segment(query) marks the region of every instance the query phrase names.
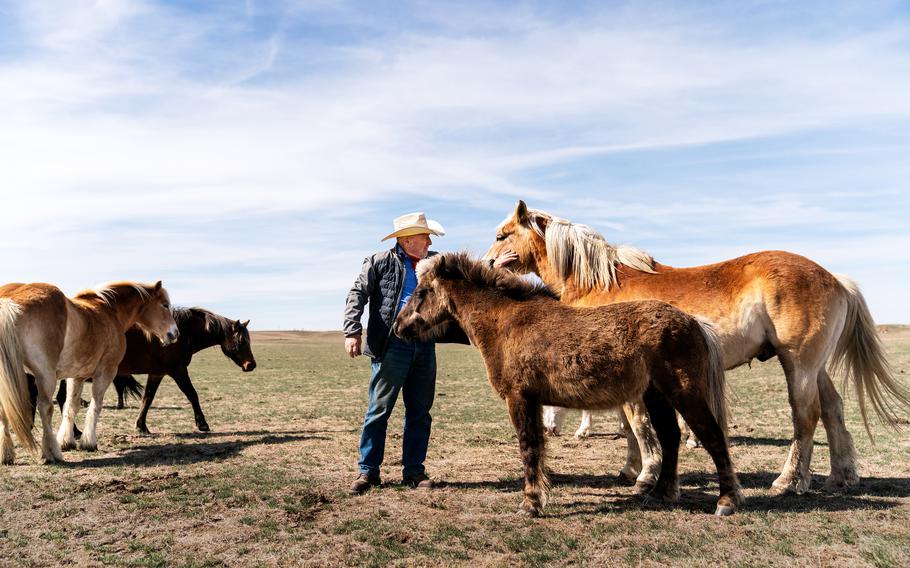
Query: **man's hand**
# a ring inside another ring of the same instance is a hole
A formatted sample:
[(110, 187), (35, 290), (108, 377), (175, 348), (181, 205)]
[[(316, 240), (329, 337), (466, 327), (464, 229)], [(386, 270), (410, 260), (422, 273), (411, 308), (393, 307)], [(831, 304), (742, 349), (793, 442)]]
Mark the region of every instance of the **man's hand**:
[(362, 337), (360, 334), (355, 336), (345, 338), (345, 349), (348, 355), (352, 358), (361, 355)]
[(519, 257), (517, 253), (510, 249), (507, 249), (499, 256), (494, 260), (493, 265), (494, 268), (500, 268), (511, 262), (518, 260)]

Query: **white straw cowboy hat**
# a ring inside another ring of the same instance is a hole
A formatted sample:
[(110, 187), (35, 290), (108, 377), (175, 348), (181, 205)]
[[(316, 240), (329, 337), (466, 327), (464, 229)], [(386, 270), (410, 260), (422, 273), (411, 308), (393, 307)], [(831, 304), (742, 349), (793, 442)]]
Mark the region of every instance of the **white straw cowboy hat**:
[(427, 220), (423, 212), (415, 212), (406, 214), (394, 219), (393, 223), (394, 231), (382, 239), (382, 241), (395, 237), (403, 237), (421, 234), (430, 234), (438, 236), (445, 236), (445, 231), (441, 224), (433, 220)]

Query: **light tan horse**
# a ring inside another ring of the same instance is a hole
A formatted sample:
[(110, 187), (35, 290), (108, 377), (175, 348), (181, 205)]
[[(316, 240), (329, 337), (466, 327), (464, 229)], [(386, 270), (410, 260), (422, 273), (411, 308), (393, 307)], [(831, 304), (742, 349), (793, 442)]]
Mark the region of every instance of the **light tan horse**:
[(64, 460), (60, 449), (73, 447), (72, 422), (75, 410), (71, 405), (78, 397), (68, 399), (57, 439), (53, 434), (51, 425), (52, 401), (58, 379), (73, 378), (81, 385), (82, 380), (92, 377), (92, 399), (86, 417), (80, 445), (85, 450), (97, 449), (96, 429), (105, 391), (114, 378), (126, 347), (125, 332), (135, 324), (164, 343), (176, 341), (179, 332), (171, 312), (169, 296), (160, 281), (153, 285), (119, 282), (84, 291), (69, 299), (57, 288), (48, 284), (8, 284), (0, 287), (0, 428), (0, 456), (4, 464), (13, 464), (14, 454), (10, 426), (22, 443), (31, 449), (37, 449), (32, 433), (33, 422), (25, 369), (36, 377), (39, 410), (42, 422), (42, 461), (47, 464)]
[[(854, 283), (842, 276), (837, 277), (809, 259), (783, 251), (760, 252), (707, 266), (676, 268), (660, 264), (637, 248), (612, 246), (590, 227), (563, 220), (519, 202), (514, 212), (497, 227), (496, 240), (484, 257), (491, 258), (510, 248), (520, 257), (508, 267), (523, 273), (533, 272), (561, 295), (561, 301), (574, 306), (592, 306), (630, 300), (655, 299), (666, 301), (712, 324), (718, 333), (727, 370), (759, 358), (764, 360), (777, 355), (786, 376), (794, 429), (790, 453), (779, 477), (774, 481), (772, 491), (802, 493), (809, 489), (813, 435), (820, 416), (825, 427), (830, 449), (831, 471), (825, 486), (829, 491), (859, 483), (853, 439), (845, 427), (842, 400), (830, 378), (826, 365), (844, 372), (844, 383), (853, 382), (866, 430), (871, 437), (865, 403), (868, 398), (880, 419), (893, 426), (898, 423), (897, 410), (910, 408), (910, 393), (893, 378), (865, 300)], [(643, 437), (647, 419), (638, 404), (626, 409), (637, 438)]]

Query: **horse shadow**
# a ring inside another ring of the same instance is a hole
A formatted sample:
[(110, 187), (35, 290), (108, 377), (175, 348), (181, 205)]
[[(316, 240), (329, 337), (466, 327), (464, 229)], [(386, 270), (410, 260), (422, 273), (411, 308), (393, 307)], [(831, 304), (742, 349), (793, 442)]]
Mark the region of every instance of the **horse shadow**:
[[(759, 490), (758, 494), (749, 495), (740, 509), (744, 511), (803, 512), (817, 511), (834, 512), (857, 510), (885, 510), (906, 505), (900, 499), (910, 496), (910, 478), (890, 477), (863, 477), (859, 485), (838, 493), (823, 492), (825, 476), (813, 475), (812, 489), (803, 495), (788, 494), (774, 497), (768, 491), (778, 474), (767, 472), (738, 473), (742, 488), (749, 490)], [(557, 518), (621, 512), (638, 509), (654, 509), (643, 504), (640, 496), (631, 494), (631, 488), (617, 481), (616, 475), (551, 473), (550, 478), (556, 491), (562, 486), (595, 489), (599, 492), (575, 492), (581, 499), (562, 501), (562, 507), (570, 510), (548, 510), (545, 516)], [(681, 493), (679, 502), (672, 506), (661, 506), (657, 509), (680, 509), (695, 512), (713, 513), (716, 503), (716, 474), (692, 473), (679, 475)], [(525, 482), (520, 478), (504, 478), (493, 481), (447, 482), (446, 486), (458, 489), (492, 489), (500, 492), (521, 494)]]
[[(281, 444), (309, 440), (325, 440), (329, 438), (298, 433), (256, 431), (248, 433), (242, 432), (221, 433), (221, 436), (251, 435), (256, 437), (239, 440), (203, 442), (190, 444), (180, 443), (138, 445), (127, 449), (118, 455), (101, 457), (96, 459), (90, 458), (76, 464), (79, 468), (98, 468), (116, 466), (151, 467), (161, 465), (181, 465), (226, 459), (235, 456), (248, 447), (259, 445)], [(212, 438), (212, 434), (200, 434), (200, 437)]]

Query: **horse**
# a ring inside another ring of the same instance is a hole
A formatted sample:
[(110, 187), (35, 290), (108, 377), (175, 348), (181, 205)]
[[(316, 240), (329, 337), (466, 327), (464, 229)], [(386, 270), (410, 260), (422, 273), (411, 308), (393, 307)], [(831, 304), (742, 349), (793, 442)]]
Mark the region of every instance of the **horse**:
[(105, 391), (113, 379), (126, 348), (125, 332), (136, 324), (145, 332), (167, 344), (177, 340), (179, 332), (171, 312), (169, 296), (159, 280), (155, 285), (130, 282), (115, 282), (80, 292), (71, 299), (56, 287), (42, 283), (25, 284), (13, 283), (0, 287), (0, 426), (0, 461), (5, 464), (14, 463), (14, 451), (10, 434), (10, 425), (24, 445), (33, 450), (37, 449), (32, 433), (33, 415), (29, 413), (30, 405), (26, 369), (36, 377), (37, 406), (42, 422), (41, 462), (46, 463), (64, 462), (61, 447), (68, 449), (76, 445), (71, 433), (75, 410), (73, 403), (66, 405), (57, 438), (53, 435), (51, 422), (54, 385), (61, 378), (75, 378), (81, 391), (81, 380), (93, 377), (92, 396), (80, 445), (85, 450), (97, 450), (96, 431)]
[[(224, 354), (246, 373), (256, 369), (256, 362), (252, 352), (248, 327), (249, 321), (232, 320), (200, 307), (187, 308), (177, 307), (172, 311), (180, 333), (176, 342), (166, 347), (148, 339), (140, 329), (134, 328), (126, 332), (126, 351), (119, 365), (114, 383), (118, 388), (118, 404), (123, 398), (123, 390), (132, 387), (134, 392), (139, 384), (132, 374), (148, 374), (148, 379), (142, 395), (140, 411), (135, 424), (136, 430), (143, 434), (151, 434), (146, 423), (148, 413), (164, 375), (172, 377), (193, 408), (196, 427), (200, 432), (209, 432), (210, 428), (203, 413), (196, 390), (193, 386), (188, 371), (193, 355), (201, 350), (218, 345)], [(66, 399), (66, 387), (62, 384), (56, 398), (61, 407)], [(73, 434), (78, 438), (79, 434), (76, 429)]]
[(395, 320), (394, 333), (404, 339), (432, 340), (453, 324), (459, 325), (482, 354), (489, 382), (497, 394), (504, 399), (519, 441), (525, 480), (522, 510), (535, 517), (546, 504), (549, 485), (545, 464), (545, 441), (541, 404), (583, 408), (615, 408), (627, 400), (644, 398), (663, 450), (661, 477), (645, 497), (646, 501), (675, 503), (679, 495), (677, 464), (680, 433), (674, 410), (678, 410), (698, 435), (716, 465), (721, 490), (715, 513), (720, 516), (731, 515), (743, 498), (730, 457), (725, 430), (726, 412), (723, 360), (709, 328), (671, 305), (657, 301), (627, 302), (583, 309), (560, 302), (557, 295), (544, 285), (530, 283), (508, 271), (497, 270), (462, 253), (445, 253), (419, 262), (417, 269), (419, 285)]
[[(514, 211), (496, 229), (496, 238), (484, 258), (495, 257), (510, 248), (517, 253), (519, 259), (506, 266), (520, 273), (534, 273), (560, 293), (563, 303), (576, 306), (592, 306), (632, 300), (661, 299), (716, 326), (727, 369), (777, 356), (786, 377), (794, 431), (788, 458), (772, 487), (772, 494), (805, 493), (811, 484), (810, 466), (815, 428), (821, 416), (829, 442), (831, 470), (825, 485), (827, 490), (840, 490), (859, 482), (853, 440), (844, 423), (843, 402), (830, 377), (826, 362), (833, 373), (844, 372), (844, 384), (853, 383), (866, 432), (872, 438), (866, 407), (867, 398), (882, 421), (894, 427), (902, 420), (896, 415), (897, 408), (910, 408), (910, 393), (894, 379), (863, 296), (856, 285), (846, 277), (832, 274), (808, 258), (782, 251), (764, 251), (705, 266), (676, 268), (656, 262), (648, 253), (632, 247), (611, 245), (592, 228), (533, 209), (520, 200)], [(653, 476), (659, 466), (651, 450), (653, 437), (639, 402), (624, 407), (642, 451), (642, 468), (638, 480)], [(628, 462), (620, 474), (627, 476), (633, 468)]]

